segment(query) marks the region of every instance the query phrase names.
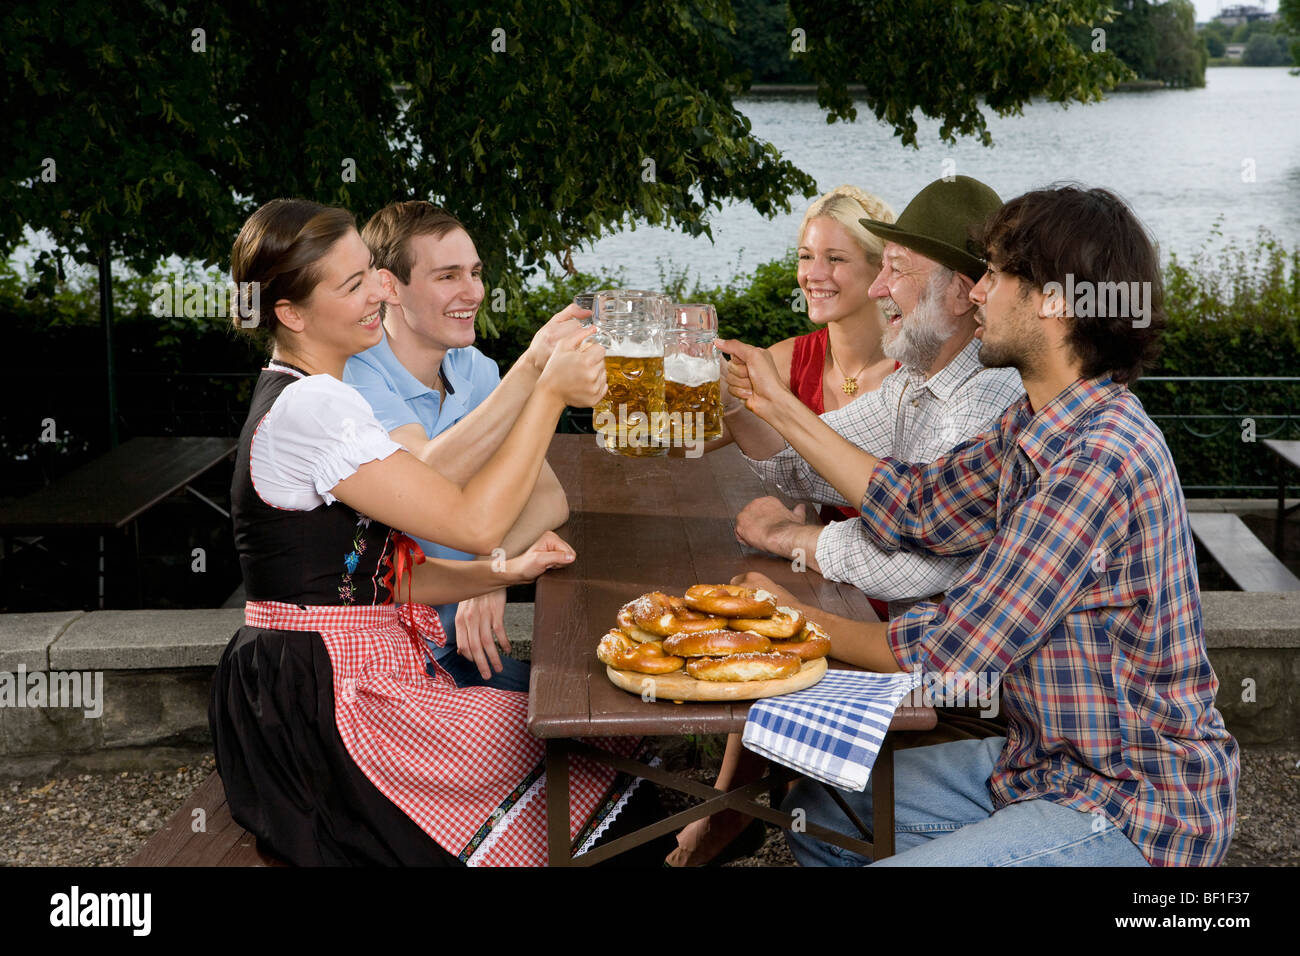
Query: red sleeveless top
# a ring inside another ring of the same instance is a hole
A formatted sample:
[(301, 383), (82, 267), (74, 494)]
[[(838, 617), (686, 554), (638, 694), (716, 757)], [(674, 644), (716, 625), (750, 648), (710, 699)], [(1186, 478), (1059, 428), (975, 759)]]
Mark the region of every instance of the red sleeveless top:
[[(829, 342), (829, 326), (822, 326), (813, 332), (794, 339), (789, 386), (802, 403), (819, 415), (825, 412), (823, 389), (824, 366)], [(846, 518), (859, 518), (859, 512), (853, 508), (825, 506), (821, 509), (820, 516), (823, 523)], [(888, 620), (888, 603), (869, 597), (870, 602), (881, 620)], [(896, 361), (895, 368), (900, 366)]]

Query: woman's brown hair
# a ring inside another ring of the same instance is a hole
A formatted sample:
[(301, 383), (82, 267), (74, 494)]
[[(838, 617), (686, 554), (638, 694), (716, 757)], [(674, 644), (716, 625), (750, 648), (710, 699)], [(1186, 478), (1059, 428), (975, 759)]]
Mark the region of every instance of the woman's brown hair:
[(231, 252), (231, 277), (235, 284), (237, 309), (233, 310), (232, 321), (237, 329), (259, 338), (269, 348), (273, 345), (278, 324), (274, 304), (282, 299), (297, 303), (307, 300), (320, 278), (319, 263), (335, 242), (357, 227), (353, 215), (346, 210), (300, 199), (275, 199), (258, 208), (242, 226)]

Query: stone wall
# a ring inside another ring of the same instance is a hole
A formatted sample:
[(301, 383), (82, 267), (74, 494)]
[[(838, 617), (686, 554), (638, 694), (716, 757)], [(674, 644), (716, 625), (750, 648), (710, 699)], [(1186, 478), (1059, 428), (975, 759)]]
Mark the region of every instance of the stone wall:
[[(242, 609), (211, 610), (67, 612), (0, 616), (0, 673), (15, 681), (19, 675), (80, 674), (101, 675), (101, 714), (88, 718), (85, 707), (0, 706), (0, 777), (32, 777), (67, 771), (173, 767), (211, 749), (206, 715), (211, 677), (220, 654), (242, 621)], [(1231, 732), (1245, 745), (1297, 745), (1300, 735), (1300, 594), (1206, 592), (1203, 597), (1206, 644), (1221, 685), (1217, 703)], [(507, 631), (517, 658), (530, 659), (533, 605), (507, 605)]]

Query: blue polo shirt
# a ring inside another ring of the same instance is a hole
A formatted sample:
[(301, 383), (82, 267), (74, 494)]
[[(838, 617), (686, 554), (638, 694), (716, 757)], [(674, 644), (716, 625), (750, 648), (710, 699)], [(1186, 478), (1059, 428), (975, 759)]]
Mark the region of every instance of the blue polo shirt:
[[(473, 346), (447, 351), (440, 369), (446, 392), (445, 399), (420, 381), (397, 360), (385, 335), (379, 344), (348, 359), (344, 372), (344, 382), (354, 387), (368, 402), (382, 426), (389, 431), (406, 424), (420, 424), (431, 439), (459, 421), (482, 402), (501, 381), (496, 363)], [(448, 638), (446, 648), (433, 649), (438, 660), (454, 652), (456, 603), (436, 607)], [(412, 535), (429, 557), (471, 560), (474, 555), (452, 549)]]

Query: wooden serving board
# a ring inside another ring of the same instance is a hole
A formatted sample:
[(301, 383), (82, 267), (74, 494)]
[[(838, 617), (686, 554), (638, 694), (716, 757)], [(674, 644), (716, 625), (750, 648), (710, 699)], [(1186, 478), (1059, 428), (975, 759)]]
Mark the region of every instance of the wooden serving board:
[(642, 697), (650, 696), (659, 701), (716, 701), (753, 700), (780, 695), (807, 688), (817, 683), (826, 672), (828, 667), (826, 657), (802, 663), (801, 670), (788, 678), (743, 682), (713, 682), (696, 680), (683, 670), (662, 675), (652, 675), (607, 667), (606, 672), (612, 683), (624, 690)]

